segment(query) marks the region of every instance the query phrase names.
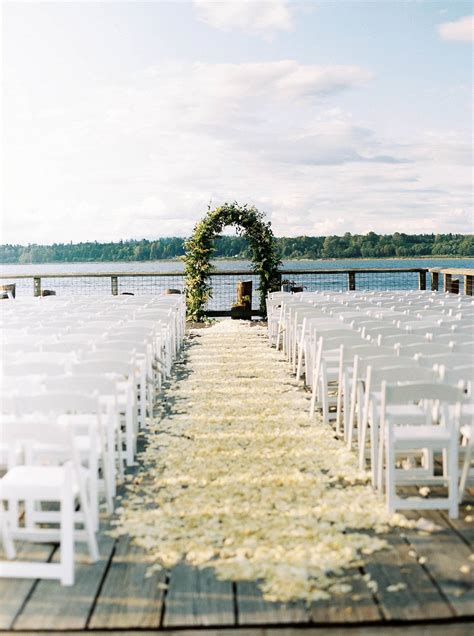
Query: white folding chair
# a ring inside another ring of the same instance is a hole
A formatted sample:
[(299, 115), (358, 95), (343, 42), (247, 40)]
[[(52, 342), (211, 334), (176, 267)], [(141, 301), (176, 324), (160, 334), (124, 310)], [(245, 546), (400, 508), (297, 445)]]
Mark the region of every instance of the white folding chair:
[[(387, 506), (390, 512), (399, 509), (447, 509), (451, 518), (458, 518), (458, 429), (464, 397), (462, 390), (456, 387), (435, 383), (418, 383), (394, 386), (384, 382), (382, 386), (381, 415), (382, 448), (384, 452), (385, 462)], [(444, 498), (403, 498), (397, 494), (397, 485), (406, 483), (403, 469), (397, 469), (395, 463), (397, 454), (423, 450), (445, 453), (447, 473), (443, 477), (448, 486), (448, 496)], [(416, 419), (412, 424), (399, 425), (393, 419), (389, 409), (393, 406), (420, 404), (425, 403), (426, 422), (420, 425)], [(436, 405), (437, 422), (433, 422), (433, 411), (426, 404)], [(453, 411), (449, 406), (456, 407)]]

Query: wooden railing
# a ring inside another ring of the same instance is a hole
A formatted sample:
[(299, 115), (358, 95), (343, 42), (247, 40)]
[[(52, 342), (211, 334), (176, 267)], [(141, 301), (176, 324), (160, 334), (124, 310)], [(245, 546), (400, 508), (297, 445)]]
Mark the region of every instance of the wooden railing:
[(473, 296), (473, 287), (474, 269), (466, 268), (430, 268), (429, 270), (431, 277), (431, 288), (434, 292), (439, 290), (440, 276), (441, 275), (443, 279), (443, 289), (445, 292), (458, 293), (460, 292), (460, 285), (459, 281), (463, 279), (463, 294)]
[[(281, 279), (290, 285), (311, 291), (319, 289), (331, 291), (365, 289), (427, 289), (427, 285), (434, 290), (440, 289), (440, 276), (443, 276), (443, 290), (454, 293), (473, 294), (473, 283), (474, 269), (380, 268), (375, 269), (363, 268), (341, 269), (288, 269), (280, 270)], [(126, 293), (142, 294), (163, 293), (168, 287), (184, 291), (185, 279), (183, 272), (113, 272), (98, 272), (31, 274), (0, 274), (0, 283), (16, 284), (16, 296), (27, 295), (41, 296), (47, 293), (68, 294), (109, 294), (116, 295)], [(258, 277), (250, 270), (217, 270), (212, 273), (213, 298), (208, 303), (209, 315), (227, 315), (236, 297), (237, 282), (244, 280), (252, 280), (254, 292), (253, 311), (258, 313), (258, 299), (255, 293), (258, 286)], [(464, 286), (459, 290), (459, 278), (464, 278)]]

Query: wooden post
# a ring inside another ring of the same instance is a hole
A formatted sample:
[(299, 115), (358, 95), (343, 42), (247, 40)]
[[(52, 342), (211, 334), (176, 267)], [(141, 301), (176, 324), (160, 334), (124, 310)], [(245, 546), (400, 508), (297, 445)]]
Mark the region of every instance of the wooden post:
[(348, 272), (348, 290), (351, 291), (355, 291), (356, 289), (356, 279), (355, 272)]
[(35, 276), (33, 280), (34, 284), (34, 296), (37, 297), (41, 296), (41, 277), (37, 276)]
[(467, 275), (467, 273), (464, 277), (464, 294), (472, 296), (473, 295), (473, 282), (474, 276), (472, 275)]
[(435, 271), (431, 272), (431, 290), (434, 291), (438, 291), (439, 289), (439, 272), (433, 272)]
[(111, 277), (111, 291), (112, 295), (118, 295), (118, 277), (113, 275)]
[(451, 292), (451, 287), (452, 275), (450, 274), (445, 273), (444, 275), (443, 273), (444, 281), (444, 291), (447, 292)]
[(239, 281), (237, 284), (237, 300), (231, 309), (231, 318), (238, 319), (251, 319), (252, 295), (252, 280), (249, 281)]
[(419, 289), (422, 290), (426, 290), (426, 271), (420, 271), (419, 274)]

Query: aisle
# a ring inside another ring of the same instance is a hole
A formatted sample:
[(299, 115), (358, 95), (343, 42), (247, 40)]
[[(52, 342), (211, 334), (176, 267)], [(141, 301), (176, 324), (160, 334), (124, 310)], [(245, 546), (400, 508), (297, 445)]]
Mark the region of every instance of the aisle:
[(387, 542), (376, 534), (385, 531), (389, 524), (402, 525), (407, 522), (400, 515), (388, 516), (382, 498), (372, 492), (365, 474), (358, 472), (355, 455), (335, 439), (330, 428), (308, 418), (308, 395), (294, 380), (280, 354), (269, 347), (265, 328), (238, 321), (221, 321), (210, 328), (192, 331), (182, 363), (178, 364), (177, 377), (166, 392), (166, 411), (150, 426), (146, 449), (141, 460), (143, 468), (129, 489), (129, 495), (121, 511), (117, 532), (130, 535), (155, 559), (156, 569), (172, 567), (183, 559), (193, 566), (214, 568), (219, 579), (259, 580), (266, 600), (319, 600), (335, 592), (350, 592), (352, 585), (350, 578), (343, 577), (345, 570), (361, 563), (362, 557), (384, 548)]

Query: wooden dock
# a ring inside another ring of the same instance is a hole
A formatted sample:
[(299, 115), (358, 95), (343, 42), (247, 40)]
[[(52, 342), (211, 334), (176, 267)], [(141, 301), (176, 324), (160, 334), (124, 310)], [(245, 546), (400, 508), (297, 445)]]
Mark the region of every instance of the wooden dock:
[[(455, 636), (474, 633), (474, 489), (471, 490), (460, 510), (459, 520), (452, 520), (443, 512), (409, 512), (405, 515), (415, 520), (421, 517), (439, 527), (438, 531), (430, 533), (423, 529), (394, 529), (386, 536), (391, 548), (365, 557), (365, 565), (348, 573), (352, 591), (324, 601), (286, 604), (265, 601), (256, 582), (219, 581), (211, 568), (201, 570), (181, 564), (168, 571), (155, 572), (148, 578), (149, 557), (126, 536), (115, 539), (107, 535), (106, 520), (99, 535), (100, 561), (93, 565), (89, 563), (85, 544), (77, 547), (76, 581), (73, 587), (62, 587), (58, 581), (0, 579), (0, 633), (125, 633), (162, 632), (188, 634), (216, 634), (222, 632), (229, 636), (287, 636), (300, 633), (323, 635), (397, 634), (423, 636), (449, 633)], [(19, 556), (45, 561), (57, 558), (57, 546), (36, 544), (23, 549)]]
[[(471, 490), (471, 496), (462, 508), (459, 520), (450, 520), (445, 513), (424, 511), (423, 515), (442, 529), (430, 534), (417, 530), (393, 530), (389, 537), (392, 550), (379, 552), (368, 558), (365, 567), (351, 573), (353, 592), (307, 605), (297, 603), (284, 605), (264, 601), (256, 583), (246, 582), (218, 581), (210, 569), (201, 570), (183, 565), (146, 577), (148, 561), (143, 551), (130, 543), (127, 537), (112, 539), (102, 531), (100, 542), (101, 560), (90, 566), (84, 547), (77, 558), (76, 583), (73, 587), (63, 587), (56, 581), (14, 580), (0, 579), (0, 631), (7, 632), (136, 631), (166, 631), (209, 628), (213, 634), (217, 630), (235, 628), (253, 634), (271, 634), (269, 627), (288, 628), (291, 633), (298, 633), (300, 628), (318, 628), (315, 633), (347, 633), (383, 633), (412, 625), (416, 634), (424, 633), (421, 626), (429, 624), (430, 635), (438, 622), (441, 631), (449, 624), (450, 633), (471, 634), (474, 626), (474, 519), (474, 494)], [(56, 547), (46, 544), (28, 547), (29, 557), (41, 560), (55, 560)], [(367, 585), (367, 574), (378, 585), (370, 589)], [(398, 591), (387, 589), (402, 583)]]

